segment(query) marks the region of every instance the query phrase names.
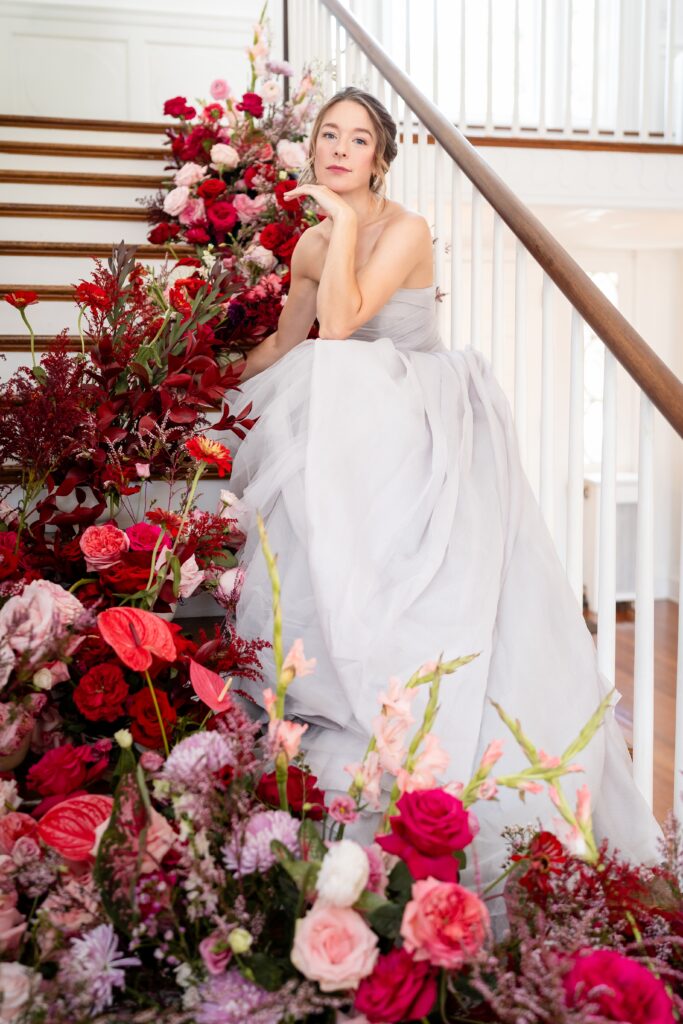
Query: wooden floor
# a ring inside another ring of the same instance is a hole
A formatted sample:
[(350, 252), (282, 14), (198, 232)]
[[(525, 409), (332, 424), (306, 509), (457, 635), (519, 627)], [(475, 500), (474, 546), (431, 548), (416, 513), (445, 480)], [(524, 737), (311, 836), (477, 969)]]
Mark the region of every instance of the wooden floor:
[[(678, 604), (671, 601), (656, 601), (655, 606), (655, 725), (654, 808), (657, 818), (661, 821), (672, 807), (673, 799), (673, 777), (678, 614)], [(634, 635), (633, 614), (626, 614), (618, 616), (616, 642), (616, 686), (623, 696), (617, 707), (617, 714), (630, 746), (632, 734)], [(683, 814), (683, 807), (677, 807), (677, 814)]]

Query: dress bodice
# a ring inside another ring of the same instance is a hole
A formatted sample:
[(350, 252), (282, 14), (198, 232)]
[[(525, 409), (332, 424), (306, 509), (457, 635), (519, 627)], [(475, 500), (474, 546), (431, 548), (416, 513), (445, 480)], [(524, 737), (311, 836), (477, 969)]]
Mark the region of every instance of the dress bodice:
[(430, 285), (423, 288), (399, 288), (375, 316), (354, 331), (353, 337), (361, 340), (374, 341), (381, 337), (389, 337), (398, 350), (423, 351), (443, 351), (438, 331), (435, 302), (435, 285)]

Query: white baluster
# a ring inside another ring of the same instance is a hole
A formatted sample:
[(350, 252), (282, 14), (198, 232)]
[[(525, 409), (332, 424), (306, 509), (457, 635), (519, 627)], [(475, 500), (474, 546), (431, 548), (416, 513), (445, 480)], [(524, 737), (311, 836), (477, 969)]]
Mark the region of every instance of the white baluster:
[(680, 817), (681, 811), (681, 801), (683, 797), (683, 499), (681, 505), (680, 549), (679, 568), (678, 621), (677, 648), (676, 705), (675, 751), (674, 762), (674, 791), (673, 808), (676, 815)]
[(641, 392), (639, 438), (636, 570), (635, 629), (633, 725), (634, 781), (651, 807), (653, 802), (654, 746), (654, 494), (653, 467), (653, 405), (644, 392)]
[(676, 106), (674, 88), (674, 63), (676, 55), (676, 6), (673, 0), (668, 0), (666, 21), (667, 27), (666, 53), (665, 64), (666, 73), (665, 90), (666, 99), (665, 106), (666, 113), (664, 130), (666, 139), (672, 141), (680, 141), (675, 139), (675, 125), (674, 120)]
[(450, 344), (453, 349), (461, 348), (463, 344), (462, 331), (463, 306), (462, 295), (462, 171), (454, 161), (449, 161), (451, 165), (452, 177), (451, 200), (451, 281), (450, 285), (451, 301), (451, 339)]
[(614, 131), (614, 138), (623, 138), (625, 125), (625, 94), (624, 81), (626, 73), (626, 37), (627, 33), (626, 20), (626, 10), (625, 5), (621, 4), (619, 10), (618, 56), (617, 63), (617, 79), (616, 112)]
[(571, 134), (573, 127), (572, 98), (572, 71), (573, 49), (573, 0), (567, 0), (567, 10), (565, 30), (565, 109), (564, 124), (566, 133)]
[(418, 191), (418, 211), (426, 216), (427, 212), (427, 170), (428, 148), (428, 133), (427, 129), (423, 123), (419, 120), (418, 125), (417, 159)]
[(650, 53), (651, 48), (650, 38), (648, 8), (649, 6), (647, 0), (641, 0), (641, 45), (640, 58), (639, 111), (638, 132), (642, 139), (647, 139), (649, 132), (649, 113), (651, 68)]
[(615, 680), (616, 613), (616, 398), (617, 368), (616, 359), (609, 349), (605, 349), (603, 399), (603, 429), (601, 467), (598, 580), (598, 668), (611, 683)]
[[(435, 142), (434, 159), (434, 211), (435, 263), (435, 281), (440, 292), (446, 293), (448, 289), (445, 279), (445, 251), (446, 243), (444, 162), (447, 158), (447, 155), (439, 144)], [(442, 301), (437, 304), (437, 311), (440, 333), (443, 338), (446, 330), (445, 315), (445, 305)]]
[(491, 360), (493, 372), (497, 379), (502, 383), (503, 375), (503, 332), (504, 288), (503, 263), (503, 222), (498, 214), (494, 212), (492, 279), (492, 337)]
[(473, 184), (472, 189), (471, 224), (471, 288), (470, 311), (470, 343), (474, 349), (481, 349), (481, 300), (482, 278), (482, 195)]
[(439, 102), (439, 62), (440, 40), (440, 21), (439, 0), (433, 0), (433, 12), (432, 16), (433, 38), (432, 56), (433, 72), (433, 103), (438, 106)]
[(391, 194), (394, 199), (402, 204), (405, 204), (405, 144), (401, 140), (401, 126), (399, 122), (399, 97), (397, 92), (392, 87), (391, 92), (391, 115), (398, 127), (397, 138), (397, 155), (392, 166), (391, 179)]
[(486, 55), (487, 67), (486, 98), (486, 113), (485, 117), (486, 133), (491, 133), (493, 128), (493, 0), (488, 0), (487, 17), (487, 51)]
[(528, 439), (527, 370), (526, 267), (527, 253), (521, 241), (517, 240), (516, 247), (515, 276), (515, 359), (514, 382), (514, 415), (521, 460), (524, 467), (528, 469)]
[(467, 0), (460, 0), (460, 48), (459, 52), (460, 66), (460, 110), (458, 124), (461, 132), (465, 132), (467, 124), (466, 91), (467, 54), (468, 50), (467, 44), (466, 23), (466, 6)]
[(554, 449), (554, 408), (555, 404), (554, 383), (554, 357), (552, 324), (553, 298), (553, 282), (544, 272), (542, 292), (542, 344), (541, 367), (541, 411), (540, 434), (540, 475), (539, 502), (544, 519), (551, 533), (554, 529)]
[[(413, 170), (412, 154), (413, 150), (413, 116), (406, 103), (404, 103), (403, 130), (403, 201), (407, 206), (412, 202)], [(404, 7), (405, 40), (404, 61), (405, 74), (410, 75), (410, 0), (405, 0)]]
[(514, 31), (513, 100), (512, 127), (513, 132), (518, 132), (520, 127), (520, 115), (519, 111), (520, 89), (520, 47), (521, 43), (520, 22), (520, 0), (515, 0), (514, 19), (515, 26)]
[(600, 26), (601, 22), (600, 15), (600, 0), (594, 0), (593, 39), (593, 57), (592, 90), (591, 133), (592, 136), (597, 136), (599, 130), (598, 117), (599, 119), (600, 71)]
[(341, 26), (335, 18), (335, 65), (336, 91), (342, 90), (344, 82), (343, 65), (341, 43)]
[(573, 307), (571, 321), (568, 463), (566, 572), (580, 608), (583, 606), (583, 495), (584, 447), (584, 359), (582, 321), (579, 312)]
[(539, 88), (540, 92), (539, 97), (539, 121), (538, 128), (540, 133), (544, 134), (546, 129), (546, 115), (547, 99), (546, 95), (547, 87), (547, 59), (546, 55), (547, 45), (547, 11), (546, 0), (541, 0), (540, 37), (540, 59)]
[(322, 3), (318, 0), (314, 0), (310, 14), (310, 22), (311, 48), (309, 54), (312, 60), (319, 59), (321, 55), (319, 47), (320, 22), (322, 19)]

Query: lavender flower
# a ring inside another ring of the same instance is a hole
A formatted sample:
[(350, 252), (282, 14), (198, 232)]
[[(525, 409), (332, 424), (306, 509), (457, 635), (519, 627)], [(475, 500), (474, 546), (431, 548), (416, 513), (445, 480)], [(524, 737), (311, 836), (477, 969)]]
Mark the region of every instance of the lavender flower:
[(270, 993), (244, 978), (238, 971), (232, 970), (224, 974), (212, 977), (200, 989), (199, 995), (202, 1001), (195, 1011), (197, 1024), (243, 1024), (247, 1020), (252, 1024), (278, 1024), (282, 1016), (282, 1007), (279, 993)]
[(231, 744), (222, 734), (216, 731), (197, 733), (181, 741), (171, 752), (161, 772), (161, 777), (179, 788), (195, 791), (202, 791), (213, 788), (214, 782), (212, 775), (226, 767), (235, 765), (235, 759)]
[(243, 832), (236, 832), (223, 848), (224, 860), (227, 867), (234, 871), (235, 875), (241, 876), (259, 871), (267, 871), (275, 863), (277, 858), (271, 849), (271, 841), (277, 840), (285, 845), (293, 854), (297, 852), (299, 823), (285, 811), (271, 810), (256, 813), (248, 822)]
[(75, 988), (80, 988), (90, 1004), (91, 1012), (99, 1013), (112, 1004), (114, 996), (113, 988), (125, 988), (125, 967), (140, 965), (140, 960), (136, 957), (122, 957), (118, 945), (118, 939), (112, 926), (108, 924), (97, 925), (81, 938), (73, 938), (67, 965), (62, 973), (62, 979)]

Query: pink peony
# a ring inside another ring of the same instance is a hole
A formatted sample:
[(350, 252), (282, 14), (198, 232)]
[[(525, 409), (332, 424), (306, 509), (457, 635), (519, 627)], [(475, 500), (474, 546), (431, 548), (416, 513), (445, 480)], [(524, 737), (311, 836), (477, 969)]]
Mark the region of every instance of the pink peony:
[(235, 169), (239, 162), (239, 152), (232, 146), (225, 143), (217, 143), (210, 149), (210, 159), (213, 165), (218, 165), (229, 170)]
[(189, 188), (186, 186), (178, 186), (168, 192), (164, 200), (163, 205), (164, 211), (172, 217), (177, 217), (182, 211), (188, 203), (190, 196)]
[(159, 548), (168, 548), (172, 547), (172, 542), (169, 536), (157, 525), (141, 522), (126, 528), (125, 532), (130, 545), (130, 550), (135, 551), (153, 551), (159, 540), (160, 535), (163, 535), (159, 544)]
[(62, 587), (50, 581), (41, 579), (31, 582), (20, 594), (10, 598), (0, 611), (0, 635), (15, 654), (22, 655), (30, 653), (33, 664), (47, 657), (57, 644), (64, 640), (69, 630), (85, 612), (78, 599)]
[(566, 1004), (572, 1008), (579, 1007), (587, 1002), (596, 1004), (598, 1014), (608, 1020), (627, 1021), (631, 1024), (675, 1024), (672, 1003), (662, 980), (658, 979), (642, 964), (636, 962), (616, 951), (607, 949), (586, 949), (575, 955), (572, 966), (564, 978)]
[(0, 967), (0, 990), (2, 997), (0, 1004), (0, 1024), (14, 1024), (23, 1018), (25, 1012), (29, 1009), (40, 980), (40, 976), (35, 974), (31, 969), (15, 962), (1, 962)]
[(27, 926), (25, 918), (16, 908), (17, 898), (16, 892), (4, 893), (0, 892), (0, 954), (14, 954), (17, 950)]
[(427, 960), (433, 965), (452, 970), (458, 970), (481, 949), (488, 933), (489, 917), (486, 907), (476, 894), (454, 882), (443, 882), (430, 877), (415, 882), (412, 887), (412, 898), (405, 907), (400, 933), (404, 940), (404, 949), (418, 961)]
[(297, 920), (291, 958), (293, 964), (307, 979), (318, 982), (322, 991), (333, 992), (345, 989), (356, 989), (361, 979), (373, 972), (378, 956), (377, 939), (360, 914), (350, 908), (329, 906), (317, 902), (308, 912), (304, 918)]
[(198, 164), (192, 162), (188, 162), (177, 171), (174, 176), (174, 182), (176, 186), (186, 186), (190, 187), (200, 182), (208, 173), (207, 169)]
[(209, 92), (214, 100), (222, 100), (228, 98), (231, 94), (231, 89), (227, 81), (223, 79), (217, 79), (212, 81)]
[(85, 557), (87, 568), (89, 572), (102, 570), (111, 567), (119, 562), (123, 553), (129, 549), (129, 539), (126, 533), (112, 523), (101, 525), (89, 526), (80, 537), (79, 545)]

